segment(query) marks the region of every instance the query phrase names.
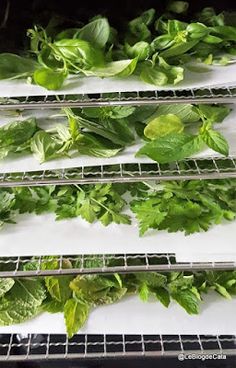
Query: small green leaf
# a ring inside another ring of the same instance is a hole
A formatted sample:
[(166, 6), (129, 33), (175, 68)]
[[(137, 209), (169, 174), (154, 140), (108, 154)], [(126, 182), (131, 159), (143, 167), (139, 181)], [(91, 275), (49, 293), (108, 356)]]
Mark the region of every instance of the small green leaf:
[(125, 60), (115, 61), (108, 63), (103, 67), (99, 68), (91, 68), (89, 72), (90, 73), (96, 76), (101, 77), (110, 77), (117, 76), (126, 77), (133, 73), (136, 67), (137, 63), (137, 58), (133, 59), (131, 59)]
[(203, 145), (203, 143), (200, 137), (183, 133), (171, 133), (147, 143), (137, 152), (136, 156), (146, 155), (155, 161), (162, 163), (167, 163), (172, 162), (177, 160), (181, 160), (194, 154), (195, 153), (199, 152)]
[(209, 147), (215, 151), (227, 156), (229, 155), (229, 147), (228, 143), (221, 133), (217, 131), (210, 129), (206, 129), (201, 135), (202, 140), (206, 143), (208, 147)]
[(190, 290), (186, 289), (187, 290), (179, 290), (175, 293), (172, 293), (171, 296), (179, 305), (185, 309), (187, 313), (191, 315), (194, 314), (199, 314), (199, 300), (195, 294)]
[(157, 86), (161, 86), (167, 84), (168, 80), (168, 78), (166, 74), (158, 67), (156, 66), (154, 67), (150, 65), (144, 65), (142, 68), (140, 75), (141, 80), (145, 82), (146, 83), (152, 84)]
[(20, 57), (20, 56), (14, 54), (8, 53), (4, 53), (0, 54), (0, 79), (13, 79), (31, 76), (35, 70), (38, 66), (38, 64), (33, 60), (29, 58)]
[(84, 40), (89, 42), (94, 46), (99, 48), (103, 48), (106, 44), (109, 38), (110, 32), (110, 27), (107, 19), (105, 18), (99, 18), (87, 24), (82, 28), (80, 29), (76, 35), (76, 38)]
[(170, 302), (170, 297), (169, 293), (165, 288), (161, 287), (157, 287), (156, 289), (155, 287), (154, 293), (157, 299), (167, 308), (169, 306)]
[(35, 83), (49, 90), (57, 90), (61, 88), (67, 76), (64, 72), (51, 70), (52, 69), (43, 68), (35, 70), (33, 78)]
[(142, 283), (138, 289), (139, 296), (140, 298), (143, 302), (147, 302), (149, 298), (149, 294), (150, 294), (148, 286), (146, 283)]
[(159, 137), (162, 137), (171, 133), (179, 133), (183, 131), (184, 127), (184, 126), (180, 119), (177, 115), (171, 114), (167, 114), (165, 115), (161, 115), (150, 121), (144, 130), (144, 134), (147, 138), (151, 139), (155, 139)]
[(72, 338), (85, 323), (88, 317), (90, 307), (87, 305), (80, 302), (73, 298), (68, 300), (67, 301), (64, 307), (64, 317), (67, 331), (69, 339), (70, 338)]
[(224, 286), (221, 285), (217, 283), (214, 283), (214, 287), (217, 292), (221, 295), (227, 299), (232, 299), (231, 296)]
[(57, 142), (52, 138), (50, 134), (45, 131), (40, 131), (36, 133), (32, 139), (31, 144), (31, 150), (34, 155), (36, 159), (38, 159), (40, 163), (42, 163), (50, 159), (54, 158), (58, 156), (57, 152), (61, 147), (62, 145)]
[(15, 282), (14, 279), (8, 278), (1, 278), (0, 281), (0, 298), (10, 290), (13, 286)]
[(140, 41), (138, 42), (132, 46), (131, 46), (128, 44), (125, 45), (125, 51), (130, 58), (138, 58), (138, 61), (142, 61), (147, 59), (150, 55), (151, 53), (151, 49), (150, 44), (144, 41)]

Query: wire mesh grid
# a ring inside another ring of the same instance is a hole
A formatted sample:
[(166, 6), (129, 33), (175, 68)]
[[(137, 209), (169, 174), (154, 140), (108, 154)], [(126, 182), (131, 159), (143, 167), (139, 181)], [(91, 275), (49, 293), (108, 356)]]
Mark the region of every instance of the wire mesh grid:
[(236, 101), (236, 86), (228, 86), (230, 87), (200, 88), (193, 88), (177, 90), (145, 91), (123, 92), (107, 93), (68, 95), (58, 95), (31, 96), (15, 98), (0, 98), (0, 110), (21, 109), (49, 108), (68, 107), (85, 107), (110, 106), (135, 105), (175, 103), (183, 102), (184, 103), (232, 103)]
[(226, 262), (177, 262), (175, 254), (138, 254), (134, 255), (128, 254), (106, 255), (71, 255), (49, 256), (25, 257), (10, 257), (0, 258), (0, 277), (26, 277), (37, 276), (79, 274), (101, 274), (116, 273), (145, 272), (194, 271), (203, 270), (232, 270), (236, 269), (236, 262), (232, 261)]
[(32, 172), (4, 173), (0, 174), (0, 187), (27, 186), (33, 186), (55, 184), (65, 185), (72, 184), (80, 184), (130, 182), (138, 182), (148, 180), (178, 180), (209, 179), (232, 178), (236, 177), (236, 157), (229, 157), (225, 158), (217, 157), (209, 157), (207, 158), (200, 158), (196, 159), (190, 158), (183, 161), (174, 162), (170, 164), (147, 163), (105, 165), (86, 167), (82, 166), (77, 168), (54, 170), (48, 170)]
[(225, 359), (224, 355), (229, 356), (236, 355), (236, 336), (232, 335), (222, 335), (218, 336), (208, 335), (75, 335), (72, 339), (68, 340), (67, 335), (24, 335), (11, 334), (7, 335), (0, 335), (0, 361), (9, 360), (15, 361), (24, 360), (60, 359), (99, 358), (139, 356), (151, 356), (155, 357), (162, 356), (177, 356), (181, 354), (200, 354), (204, 355), (211, 354), (218, 354), (222, 355), (217, 359)]

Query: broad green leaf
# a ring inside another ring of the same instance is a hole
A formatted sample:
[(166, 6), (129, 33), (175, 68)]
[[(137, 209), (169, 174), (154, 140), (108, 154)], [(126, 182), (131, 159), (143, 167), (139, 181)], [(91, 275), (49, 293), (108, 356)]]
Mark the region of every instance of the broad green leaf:
[(34, 73), (33, 77), (35, 83), (49, 90), (57, 90), (61, 88), (67, 76), (68, 75), (61, 71), (55, 71), (51, 69), (47, 68), (40, 68), (42, 69), (37, 69)]
[(198, 314), (199, 312), (199, 300), (197, 297), (191, 290), (187, 289), (185, 290), (179, 290), (175, 293), (172, 293), (171, 296), (179, 305), (185, 309), (187, 313), (191, 315), (194, 314)]
[(40, 307), (43, 301), (46, 297), (46, 291), (40, 279), (18, 279), (10, 290), (1, 298), (0, 303), (0, 325), (9, 325), (23, 322), (31, 318), (36, 315), (40, 312)]
[(197, 22), (195, 23), (191, 23), (187, 26), (186, 31), (190, 33), (190, 37), (193, 39), (199, 39), (204, 37), (209, 33), (209, 29), (204, 24)]
[(3, 53), (1, 54), (0, 55), (0, 79), (14, 79), (21, 78), (29, 76), (31, 76), (35, 70), (38, 66), (38, 64), (33, 60), (29, 58), (21, 57), (17, 55), (9, 53)]
[(177, 14), (180, 14), (186, 12), (189, 6), (189, 3), (184, 1), (172, 1), (168, 4), (167, 9), (167, 10)]
[(207, 146), (215, 151), (227, 156), (229, 155), (229, 146), (227, 141), (220, 132), (210, 129), (206, 129), (201, 135), (202, 140), (207, 144)]
[(62, 145), (58, 143), (52, 138), (50, 134), (45, 131), (40, 131), (36, 133), (32, 139), (31, 144), (31, 150), (37, 160), (41, 163), (42, 163), (50, 159), (54, 158), (58, 156), (58, 151), (61, 147)]
[(163, 287), (157, 287), (156, 289), (155, 287), (154, 293), (156, 298), (167, 308), (169, 306), (170, 302), (170, 296), (168, 291)]
[(171, 133), (163, 137), (160, 137), (152, 141), (147, 143), (137, 152), (136, 156), (138, 157), (142, 155), (145, 155), (156, 161), (160, 163), (167, 163), (184, 159), (185, 158), (191, 156), (195, 153), (199, 152), (202, 147), (203, 147), (203, 143), (200, 137), (183, 133)]
[(106, 44), (109, 38), (110, 32), (110, 27), (108, 22), (106, 18), (99, 18), (89, 23), (79, 30), (77, 34), (76, 33), (76, 38), (78, 38), (89, 42), (94, 46), (99, 48), (103, 48)]
[(69, 287), (70, 282), (73, 278), (73, 276), (68, 276), (58, 277), (52, 276), (48, 276), (46, 277), (45, 278), (45, 284), (49, 293), (54, 300), (55, 298), (57, 302), (65, 303), (71, 296), (71, 291)]
[(140, 298), (143, 302), (147, 302), (148, 301), (150, 292), (147, 284), (146, 283), (142, 283), (139, 287), (138, 289), (138, 293)]
[(154, 119), (150, 121), (144, 130), (144, 135), (148, 138), (152, 140), (158, 138), (158, 137), (162, 137), (171, 133), (179, 133), (183, 131), (184, 127), (183, 123), (182, 123), (180, 118), (176, 115), (172, 114), (168, 114), (164, 115), (160, 115)]
[(5, 125), (0, 128), (0, 143), (2, 149), (2, 147), (13, 146), (17, 146), (21, 145), (29, 140), (34, 134), (37, 130), (36, 120), (33, 118), (30, 119), (22, 121), (17, 121), (9, 123)]
[(63, 58), (68, 61), (73, 63), (78, 66), (80, 71), (86, 70), (96, 66), (98, 67), (104, 65), (104, 57), (102, 51), (93, 46), (91, 43), (84, 40), (78, 39), (62, 39), (64, 40), (56, 41), (54, 44), (56, 48), (55, 51), (59, 57)]
[(191, 41), (180, 43), (175, 43), (177, 44), (172, 46), (168, 49), (164, 50), (160, 52), (160, 56), (165, 59), (168, 58), (178, 56), (183, 54), (192, 49), (199, 41), (197, 40), (193, 40)]
[(225, 287), (217, 283), (215, 283), (214, 286), (215, 290), (221, 295), (227, 299), (232, 299), (231, 296)]
[(89, 72), (94, 75), (99, 77), (103, 77), (124, 76), (126, 77), (133, 73), (135, 68), (136, 68), (137, 62), (137, 58), (133, 59), (132, 59), (117, 61), (115, 61), (108, 63), (103, 67), (97, 68), (93, 67)]
[(15, 282), (14, 279), (8, 278), (1, 278), (0, 281), (0, 298), (4, 296), (13, 286)]
[(157, 86), (161, 86), (167, 84), (168, 82), (168, 78), (165, 72), (163, 72), (161, 68), (157, 67), (158, 66), (153, 67), (150, 65), (144, 65), (141, 70), (140, 76), (141, 80), (145, 82), (146, 83), (152, 84)]
[(88, 317), (90, 307), (88, 305), (80, 303), (80, 302), (75, 299), (72, 298), (68, 300), (67, 301), (64, 307), (64, 316), (68, 337), (70, 338), (79, 331), (80, 328), (82, 328), (86, 321)]
[(81, 135), (77, 140), (75, 144), (75, 146), (78, 150), (79, 153), (86, 155), (91, 155), (97, 157), (112, 157), (118, 154), (121, 150), (121, 148), (113, 144), (108, 140), (95, 134), (91, 133), (84, 133), (84, 135)]
[(184, 123), (191, 123), (199, 121), (199, 114), (195, 111), (194, 110), (193, 105), (189, 104), (164, 104), (160, 104), (155, 114), (155, 117), (162, 115), (171, 114), (177, 115), (181, 120)]
[(141, 61), (146, 60), (149, 56), (150, 58), (151, 50), (150, 44), (144, 41), (139, 41), (141, 42), (138, 42), (132, 46), (128, 45), (130, 44), (125, 44), (125, 51), (130, 58), (135, 58), (137, 57), (139, 61)]
[(213, 123), (219, 123), (223, 121), (230, 113), (231, 112), (231, 108), (227, 106), (221, 105), (215, 105), (201, 104), (196, 107), (196, 111), (203, 115), (205, 118)]

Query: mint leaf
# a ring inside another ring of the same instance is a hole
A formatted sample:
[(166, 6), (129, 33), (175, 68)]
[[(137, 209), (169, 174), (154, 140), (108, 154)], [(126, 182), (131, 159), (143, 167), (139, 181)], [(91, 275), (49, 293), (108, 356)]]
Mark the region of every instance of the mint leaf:
[(142, 155), (145, 155), (157, 162), (162, 163), (167, 163), (184, 159), (185, 158), (191, 156), (195, 153), (199, 152), (202, 147), (202, 143), (201, 138), (197, 136), (184, 133), (171, 133), (169, 134), (158, 138), (146, 144), (137, 152), (136, 156), (138, 157)]
[(4, 294), (6, 294), (13, 286), (15, 282), (14, 279), (8, 278), (1, 278), (0, 281), (0, 297), (4, 296)]
[(170, 297), (169, 293), (165, 288), (161, 287), (157, 287), (156, 289), (155, 287), (154, 293), (156, 298), (167, 308), (169, 306), (170, 302)]
[(64, 316), (68, 337), (70, 338), (76, 333), (77, 333), (80, 328), (84, 325), (88, 317), (89, 312), (90, 308), (89, 306), (80, 302), (73, 298), (68, 300), (67, 301), (64, 307)]
[(199, 314), (199, 300), (195, 294), (195, 293), (190, 290), (186, 289), (187, 290), (178, 290), (178, 292), (176, 293), (172, 293), (171, 296), (179, 305), (185, 309), (188, 314)]
[(202, 140), (206, 143), (208, 147), (209, 147), (215, 151), (227, 156), (229, 155), (229, 147), (228, 143), (221, 133), (217, 131), (210, 129), (206, 129), (201, 135)]
[(40, 307), (43, 301), (46, 297), (46, 291), (41, 281), (37, 279), (26, 279), (22, 280), (18, 279), (16, 280), (14, 285), (0, 300), (0, 325), (9, 325), (23, 322), (31, 318), (36, 315), (40, 312)]

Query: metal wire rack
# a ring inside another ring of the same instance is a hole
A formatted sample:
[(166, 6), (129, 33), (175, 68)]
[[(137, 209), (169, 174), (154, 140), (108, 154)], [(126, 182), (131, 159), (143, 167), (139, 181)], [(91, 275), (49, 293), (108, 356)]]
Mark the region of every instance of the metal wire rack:
[(67, 335), (34, 335), (30, 334), (25, 336), (14, 334), (8, 335), (0, 335), (0, 361), (42, 360), (62, 359), (85, 359), (98, 358), (121, 357), (125, 358), (130, 357), (175, 357), (179, 356), (179, 360), (184, 360), (184, 354), (187, 357), (194, 353), (199, 359), (209, 356), (209, 354), (219, 354), (218, 359), (226, 359), (226, 356), (236, 356), (236, 336), (230, 335), (221, 335), (217, 336), (209, 335), (75, 335), (72, 339), (68, 340)]
[(184, 161), (174, 162), (170, 164), (147, 163), (127, 164), (105, 165), (86, 167), (81, 167), (68, 169), (48, 170), (32, 172), (4, 173), (0, 174), (0, 187), (27, 186), (38, 186), (54, 184), (62, 185), (75, 184), (109, 183), (130, 182), (138, 182), (148, 180), (180, 180), (211, 179), (236, 178), (236, 157), (229, 157), (225, 158), (215, 157), (208, 157), (210, 158), (187, 159)]
[(197, 271), (204, 270), (232, 270), (236, 269), (236, 262), (176, 262), (175, 254), (138, 254), (134, 255), (120, 254), (115, 255), (62, 255), (58, 256), (10, 257), (0, 258), (0, 277), (25, 277), (53, 275), (84, 274), (97, 274), (120, 273), (143, 272)]
[(158, 104), (179, 103), (232, 103), (236, 102), (236, 86), (229, 86), (231, 87), (199, 88), (192, 88), (179, 90), (143, 91), (126, 92), (106, 93), (72, 95), (58, 95), (31, 96), (15, 98), (0, 98), (0, 110), (21, 109), (49, 108), (70, 107), (93, 107), (110, 106), (139, 105), (148, 105), (158, 103)]

